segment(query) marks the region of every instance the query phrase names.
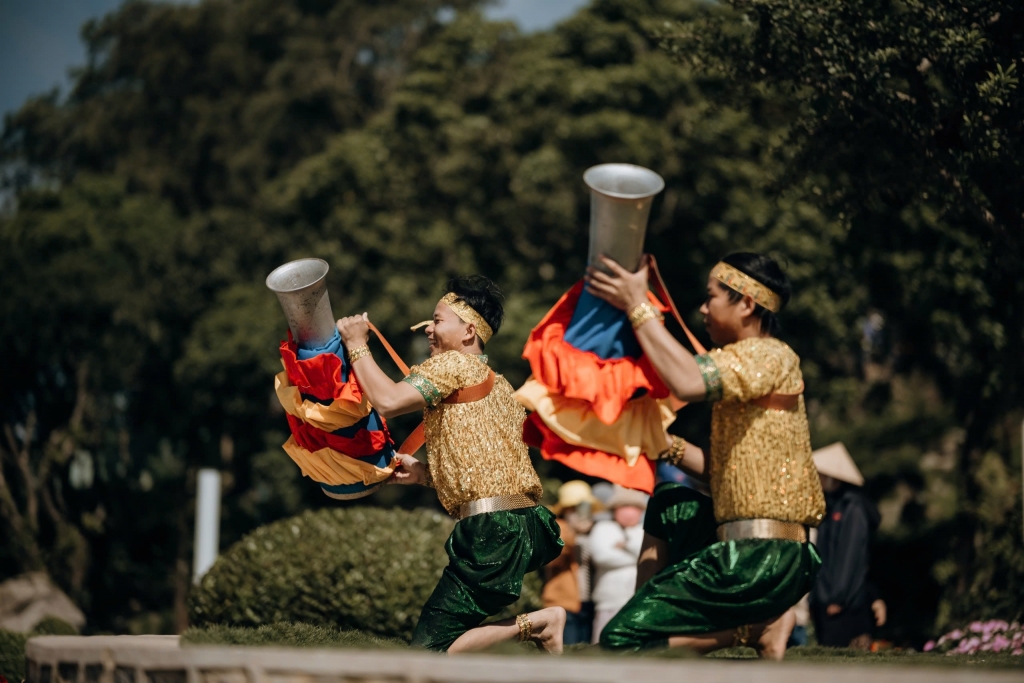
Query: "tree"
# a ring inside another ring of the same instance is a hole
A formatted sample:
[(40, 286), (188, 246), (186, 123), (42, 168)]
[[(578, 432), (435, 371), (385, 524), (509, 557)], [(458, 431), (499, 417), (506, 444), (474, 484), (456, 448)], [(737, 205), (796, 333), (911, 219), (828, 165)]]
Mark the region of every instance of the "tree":
[(135, 188), (169, 198), (180, 210), (191, 211), (224, 204), (245, 207), (262, 183), (305, 156), (319, 150), (326, 135), (357, 126), (382, 105), (402, 73), (408, 56), (441, 27), (436, 15), (442, 8), (457, 9), (475, 4), (475, 0), (392, 0), (368, 4), (349, 0), (281, 1), (269, 0), (214, 0), (193, 5), (134, 1), (101, 19), (88, 22), (81, 31), (88, 50), (88, 63), (77, 71), (68, 102), (61, 103), (56, 93), (33, 99), (5, 121), (2, 159), (21, 171), (9, 180), (19, 186), (45, 176), (65, 181), (78, 172), (119, 173)]
[[(1024, 252), (1024, 200), (1021, 193), (1024, 95), (1018, 86), (1024, 48), (1021, 7), (1009, 1), (804, 2), (800, 0), (732, 1), (661, 31), (666, 49), (690, 71), (730, 78), (736, 84), (717, 99), (722, 103), (773, 98), (793, 108), (792, 122), (776, 154), (781, 163), (774, 180), (778, 189), (813, 187), (819, 199), (816, 204), (842, 226), (844, 233), (831, 283), (844, 280), (863, 288), (863, 304), (881, 313), (887, 322), (888, 354), (899, 376), (878, 383), (874, 401), (894, 391), (893, 380), (932, 384), (951, 409), (944, 419), (965, 428), (956, 434), (956, 506), (944, 519), (952, 563), (937, 562), (935, 572), (959, 607), (941, 618), (964, 618), (979, 597), (1003, 604), (1011, 617), (1020, 614), (1024, 604), (1002, 598), (1020, 582), (1020, 535), (1011, 528), (1005, 497), (1019, 495), (1019, 480), (997, 496), (995, 517), (988, 502), (994, 494), (978, 472), (991, 470), (995, 452), (1007, 477), (1012, 439), (1001, 425), (1022, 405), (1024, 310), (1019, 270)], [(982, 538), (1005, 538), (1008, 551), (998, 560), (980, 550)], [(937, 478), (916, 473), (912, 491)], [(930, 441), (950, 429), (935, 426)]]

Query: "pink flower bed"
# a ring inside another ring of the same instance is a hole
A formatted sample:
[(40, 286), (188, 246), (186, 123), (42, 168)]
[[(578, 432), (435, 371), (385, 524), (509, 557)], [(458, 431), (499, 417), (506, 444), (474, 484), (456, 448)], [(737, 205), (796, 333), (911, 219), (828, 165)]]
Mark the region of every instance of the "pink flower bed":
[(974, 654), (988, 652), (999, 653), (1004, 652), (1014, 655), (1024, 655), (1024, 630), (1018, 622), (1009, 623), (1001, 620), (974, 621), (963, 629), (956, 629), (942, 636), (937, 640), (929, 641), (923, 648), (925, 652), (943, 652), (947, 654)]

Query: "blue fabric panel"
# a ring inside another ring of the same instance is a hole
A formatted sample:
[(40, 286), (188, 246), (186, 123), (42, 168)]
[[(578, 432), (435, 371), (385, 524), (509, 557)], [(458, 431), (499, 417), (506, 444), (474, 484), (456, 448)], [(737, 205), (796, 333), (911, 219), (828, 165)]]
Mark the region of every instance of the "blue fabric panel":
[(634, 334), (626, 314), (584, 290), (581, 294), (572, 318), (563, 339), (578, 350), (591, 352), (605, 360), (625, 357), (638, 358), (641, 354), (641, 348)]
[(372, 409), (368, 415), (349, 427), (338, 429), (331, 433), (340, 437), (353, 438), (360, 430), (378, 431), (382, 431), (383, 425), (380, 417), (376, 409)]
[(305, 348), (298, 344), (297, 355), (298, 360), (308, 360), (323, 353), (331, 353), (338, 356), (342, 360), (341, 381), (348, 382), (349, 372), (349, 364), (346, 357), (347, 355), (341, 341), (339, 332), (335, 330), (334, 336), (326, 346), (318, 348)]

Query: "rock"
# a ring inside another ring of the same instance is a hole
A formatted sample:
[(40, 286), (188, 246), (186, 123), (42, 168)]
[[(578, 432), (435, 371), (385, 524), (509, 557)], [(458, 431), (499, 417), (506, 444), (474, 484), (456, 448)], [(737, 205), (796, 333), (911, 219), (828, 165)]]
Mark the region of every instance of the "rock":
[(45, 573), (37, 572), (22, 575), (0, 583), (0, 629), (17, 632), (29, 633), (46, 617), (55, 617), (80, 629), (84, 626), (86, 619), (82, 612), (65, 593), (55, 586)]

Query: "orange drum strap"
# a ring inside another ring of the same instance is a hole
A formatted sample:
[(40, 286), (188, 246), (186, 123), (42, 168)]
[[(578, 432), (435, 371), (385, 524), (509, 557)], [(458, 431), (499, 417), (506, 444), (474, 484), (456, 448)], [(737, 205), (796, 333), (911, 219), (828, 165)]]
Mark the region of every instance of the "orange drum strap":
[(784, 410), (794, 410), (799, 404), (799, 398), (803, 392), (804, 386), (802, 381), (798, 392), (792, 394), (774, 393), (753, 400), (750, 402), (765, 409)]
[(674, 318), (682, 328), (688, 339), (698, 355), (706, 353), (706, 350), (696, 337), (689, 329), (683, 320), (666, 287), (657, 265), (656, 259), (653, 255), (647, 254), (650, 271), (653, 276), (651, 279), (657, 294), (661, 299), (670, 309)]
[[(676, 321), (682, 328), (697, 354), (705, 354), (706, 350), (689, 329), (683, 321), (665, 285), (653, 255), (648, 255), (652, 283), (659, 297), (670, 309)], [(802, 381), (798, 392), (792, 394), (774, 393), (756, 399), (750, 402), (765, 409), (788, 410), (794, 409), (798, 406), (800, 395), (805, 391)], [(687, 404), (670, 394), (674, 411)]]

